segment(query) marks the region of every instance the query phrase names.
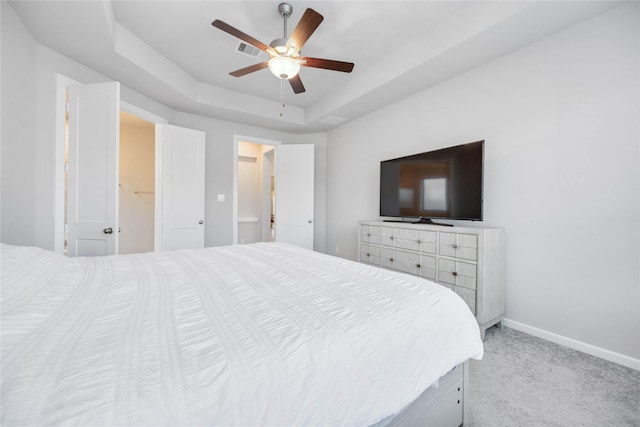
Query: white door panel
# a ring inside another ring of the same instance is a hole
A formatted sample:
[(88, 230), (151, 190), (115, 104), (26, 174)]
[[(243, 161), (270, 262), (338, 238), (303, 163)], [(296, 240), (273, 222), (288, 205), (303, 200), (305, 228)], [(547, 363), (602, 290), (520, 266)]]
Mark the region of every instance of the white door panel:
[(92, 256), (116, 254), (118, 246), (118, 173), (120, 89), (118, 82), (88, 85), (77, 85), (69, 87), (69, 167), (67, 220), (68, 228), (68, 256)]
[(205, 151), (205, 132), (163, 124), (156, 126), (157, 144), (160, 149), (158, 162), (162, 163), (162, 180), (157, 185), (159, 196), (156, 200), (160, 208), (156, 210), (159, 216), (155, 221), (161, 229), (160, 234), (160, 241), (156, 245), (156, 250), (172, 250), (204, 247), (204, 217)]
[(314, 215), (314, 146), (309, 144), (288, 144), (276, 146), (275, 162), (275, 241), (290, 243), (308, 249), (313, 249)]

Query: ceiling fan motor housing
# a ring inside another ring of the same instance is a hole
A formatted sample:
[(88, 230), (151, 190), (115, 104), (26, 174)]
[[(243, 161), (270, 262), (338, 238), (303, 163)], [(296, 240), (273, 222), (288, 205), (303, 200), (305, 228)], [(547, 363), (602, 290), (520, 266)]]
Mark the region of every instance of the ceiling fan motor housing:
[(285, 54), (286, 52), (286, 48), (287, 40), (283, 38), (279, 38), (274, 40), (270, 43), (270, 47), (271, 47), (279, 54)]
[(285, 16), (287, 17), (291, 15), (292, 11), (292, 7), (290, 4), (286, 3), (280, 3), (278, 7), (278, 10), (280, 14), (284, 17)]

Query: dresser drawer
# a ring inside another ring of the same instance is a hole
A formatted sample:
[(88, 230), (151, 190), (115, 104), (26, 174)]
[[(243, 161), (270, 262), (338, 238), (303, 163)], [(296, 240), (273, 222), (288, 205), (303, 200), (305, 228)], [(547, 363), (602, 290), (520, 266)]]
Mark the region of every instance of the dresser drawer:
[(425, 253), (436, 254), (437, 233), (434, 231), (428, 231), (424, 230), (386, 227), (382, 227), (382, 235), (381, 240), (383, 245), (403, 249)]
[(397, 228), (393, 229), (393, 233), (392, 237), (386, 241), (391, 241), (393, 246), (397, 248), (405, 249), (414, 251), (418, 251), (420, 248), (420, 230), (414, 229), (409, 229)]
[(477, 280), (476, 275), (476, 265), (470, 263), (448, 259), (439, 258), (438, 263), (438, 281), (440, 282), (463, 287), (476, 290), (476, 284)]
[(436, 254), (437, 231), (430, 231), (422, 230), (420, 234), (420, 246), (419, 250), (423, 253)]
[(362, 225), (360, 231), (360, 240), (367, 243), (380, 244), (381, 240), (381, 227), (378, 226)]
[(415, 252), (407, 252), (396, 250), (398, 251), (394, 251), (394, 268), (400, 271), (415, 275), (419, 275), (420, 269), (420, 255)]
[(375, 265), (379, 265), (380, 259), (380, 246), (372, 245), (361, 243), (360, 248), (360, 261), (369, 264)]
[(393, 230), (392, 239), (390, 235), (385, 241), (392, 244), (394, 247), (418, 251), (425, 253), (429, 253), (436, 254), (436, 249), (437, 233), (433, 231), (428, 231), (416, 229), (411, 229), (397, 228)]
[(381, 249), (380, 260), (380, 266), (391, 269), (395, 268), (394, 267), (394, 250), (391, 248), (384, 247)]
[(419, 275), (420, 271), (420, 255), (415, 252), (409, 252), (388, 248), (383, 248), (381, 252), (381, 258), (380, 265), (384, 267), (415, 275)]
[(393, 246), (394, 242), (394, 228), (390, 227), (381, 227), (381, 239), (382, 245), (387, 246)]
[(478, 244), (478, 240), (476, 235), (440, 232), (439, 253), (440, 255), (472, 260), (477, 260)]
[(437, 265), (435, 256), (426, 255), (421, 253), (420, 258), (420, 264), (419, 275), (424, 278), (431, 279), (429, 280), (435, 281), (437, 276), (436, 275), (436, 271)]

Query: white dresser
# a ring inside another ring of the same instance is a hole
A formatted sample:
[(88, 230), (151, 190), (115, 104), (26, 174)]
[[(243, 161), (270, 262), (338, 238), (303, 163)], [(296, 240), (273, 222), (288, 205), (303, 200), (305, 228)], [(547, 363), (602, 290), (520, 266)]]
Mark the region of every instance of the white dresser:
[(401, 271), (429, 279), (449, 288), (462, 297), (477, 318), (483, 340), (487, 328), (501, 322), (504, 314), (504, 231), (499, 228), (451, 226), (375, 221), (359, 221), (359, 244), (358, 261), (385, 268)]

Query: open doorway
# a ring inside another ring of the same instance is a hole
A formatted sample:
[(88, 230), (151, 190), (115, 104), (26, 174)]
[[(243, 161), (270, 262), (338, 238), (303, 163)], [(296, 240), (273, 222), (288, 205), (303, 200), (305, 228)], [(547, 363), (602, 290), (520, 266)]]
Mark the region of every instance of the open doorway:
[(127, 112), (121, 111), (120, 116), (119, 186), (119, 244), (118, 253), (123, 254), (149, 252), (154, 251), (155, 197), (155, 124)]
[[(233, 244), (269, 241), (290, 243), (304, 248), (313, 249), (314, 211), (314, 146), (310, 144), (282, 144), (278, 141), (239, 135), (234, 135), (233, 168)], [(250, 191), (243, 190), (239, 180), (255, 183)], [(239, 173), (240, 169), (251, 171), (241, 177)], [(218, 201), (224, 201), (224, 194), (218, 194)]]
[(274, 241), (275, 236), (274, 223), (275, 216), (274, 155), (274, 145), (238, 141), (237, 170), (237, 242), (241, 244), (250, 243)]

